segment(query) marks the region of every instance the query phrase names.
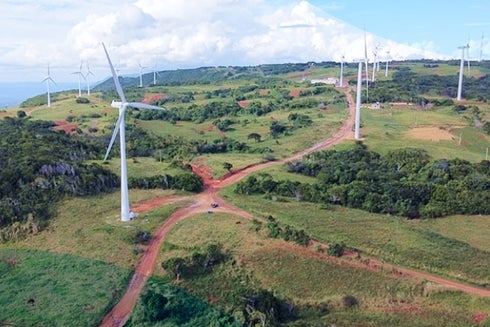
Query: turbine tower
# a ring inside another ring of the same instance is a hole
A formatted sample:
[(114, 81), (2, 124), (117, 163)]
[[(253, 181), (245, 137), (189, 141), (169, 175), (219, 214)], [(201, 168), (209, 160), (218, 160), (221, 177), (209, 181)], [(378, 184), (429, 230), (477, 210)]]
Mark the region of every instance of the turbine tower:
[(78, 76), (78, 97), (81, 97), (81, 78), (82, 76), (85, 80), (85, 77), (82, 72), (82, 68), (83, 62), (81, 61), (80, 63), (79, 70), (75, 72), (71, 73), (73, 74), (77, 74)]
[(358, 75), (357, 84), (356, 101), (355, 122), (355, 127), (354, 138), (357, 140), (361, 139), (360, 138), (360, 116), (361, 100), (362, 72), (362, 65), (363, 61), (362, 59), (357, 61), (358, 63)]
[(42, 81), (46, 83), (47, 93), (47, 106), (50, 107), (51, 107), (50, 90), (50, 84), (51, 82), (55, 84), (56, 85), (55, 81), (51, 78), (50, 73), (50, 67), (48, 63), (48, 71), (47, 76)]
[(462, 50), (462, 52), (460, 65), (459, 78), (457, 94), (457, 101), (461, 101), (462, 89), (463, 76), (464, 64), (464, 59), (465, 49), (467, 49), (469, 48), (469, 44), (462, 46), (460, 46), (457, 48)]
[(135, 108), (145, 109), (164, 110), (164, 108), (137, 102), (127, 102), (127, 101), (120, 83), (105, 46), (104, 43), (102, 43), (112, 74), (116, 89), (117, 92), (121, 99), (120, 103), (113, 100), (111, 106), (115, 107), (119, 109), (119, 114), (114, 131), (112, 135), (111, 139), (104, 158), (104, 162), (106, 160), (109, 154), (116, 137), (119, 131), (120, 141), (121, 177), (121, 221), (129, 221), (137, 215), (130, 211), (129, 197), (128, 192), (127, 161), (126, 163), (125, 129), (125, 120), (124, 122), (125, 111), (128, 106)]
[(344, 61), (345, 57), (343, 54), (342, 56), (340, 70), (340, 76), (339, 83), (339, 87), (343, 87), (343, 77)]
[(90, 75), (94, 76), (94, 75), (90, 69), (89, 64), (87, 61), (87, 72), (85, 76), (85, 78), (87, 85), (87, 95), (90, 95)]
[(154, 65), (153, 76), (153, 85), (156, 85), (157, 79), (157, 75), (159, 75), (159, 73), (157, 71), (157, 64)]
[(141, 64), (137, 64), (139, 65), (139, 76), (140, 82), (139, 86), (140, 88), (143, 87), (142, 76), (143, 69), (147, 68), (145, 66), (144, 68)]
[(377, 48), (376, 46), (373, 52), (374, 59), (373, 62), (373, 66), (372, 77), (371, 81), (373, 84), (376, 80), (377, 62), (378, 57), (377, 59), (378, 54), (377, 52)]
[(366, 33), (364, 33), (364, 55), (365, 71), (366, 89), (366, 102), (368, 101), (369, 97), (369, 80), (368, 63), (367, 46)]
[(386, 64), (385, 73), (385, 77), (388, 77), (389, 60), (390, 58), (390, 51), (388, 51), (390, 50), (386, 51)]
[(479, 62), (481, 62), (483, 58), (483, 54), (484, 40), (484, 35), (482, 32), (481, 40), (480, 49)]

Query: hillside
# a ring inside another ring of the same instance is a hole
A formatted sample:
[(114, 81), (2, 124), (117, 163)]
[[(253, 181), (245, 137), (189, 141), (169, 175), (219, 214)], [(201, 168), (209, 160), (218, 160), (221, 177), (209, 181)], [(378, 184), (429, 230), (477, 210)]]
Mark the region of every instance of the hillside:
[[(488, 212), (465, 212), (488, 198), (489, 177), (487, 154), (490, 122), (485, 83), (490, 72), (487, 62), (473, 64), (464, 101), (457, 103), (453, 97), (458, 62), (394, 62), (387, 78), (382, 71), (369, 87), (370, 99), (364, 99), (361, 117), (362, 143), (352, 140), (353, 88), (309, 83), (312, 78), (336, 77), (339, 69), (332, 63), (203, 68), (159, 73), (159, 85), (151, 86), (154, 74), (144, 74), (145, 87), (138, 88), (139, 79), (120, 78), (128, 99), (164, 106), (167, 111), (128, 110), (126, 121), (130, 200), (139, 217), (128, 224), (119, 221), (119, 193), (114, 185), (120, 166), (117, 146), (106, 164), (102, 160), (118, 111), (109, 105), (115, 94), (108, 80), (82, 102), (68, 91), (55, 95), (51, 109), (28, 100), (25, 107), (0, 113), (4, 121), (18, 129), (3, 138), (1, 153), (10, 153), (7, 167), (17, 167), (1, 190), (3, 204), (11, 201), (13, 192), (5, 198), (7, 185), (23, 185), (53, 185), (73, 185), (77, 175), (59, 174), (53, 182), (39, 172), (66, 162), (72, 167), (97, 167), (99, 176), (83, 170), (84, 181), (110, 181), (107, 191), (89, 187), (90, 192), (61, 194), (51, 209), (52, 215), (36, 228), (37, 213), (25, 214), (29, 229), (18, 223), (4, 227), (4, 243), (0, 244), (0, 284), (2, 289), (0, 323), (9, 324), (67, 325), (77, 319), (80, 326), (110, 324), (109, 317), (122, 316), (129, 326), (257, 325), (380, 326), (486, 326), (490, 321), (489, 277), (490, 261)], [(83, 310), (66, 310), (56, 315), (56, 302), (79, 303)], [(353, 87), (358, 67), (347, 66), (344, 77)], [(128, 284), (137, 287), (136, 297), (123, 293)], [(29, 168), (30, 180), (16, 178)], [(202, 188), (185, 189), (199, 179)], [(68, 289), (67, 280), (84, 281)], [(96, 289), (89, 284), (102, 275)], [(177, 187), (167, 187), (176, 177)], [(41, 137), (56, 140), (44, 144)], [(131, 316), (126, 308), (136, 306)], [(33, 249), (41, 253), (36, 260)]]

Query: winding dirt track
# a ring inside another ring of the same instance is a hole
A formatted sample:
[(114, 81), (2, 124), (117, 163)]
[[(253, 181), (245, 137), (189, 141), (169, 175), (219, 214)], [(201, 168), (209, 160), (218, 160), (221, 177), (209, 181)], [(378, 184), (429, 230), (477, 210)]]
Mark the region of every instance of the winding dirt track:
[[(321, 142), (288, 158), (250, 166), (228, 175), (220, 180), (212, 180), (202, 167), (194, 166), (193, 171), (204, 179), (205, 189), (202, 193), (190, 196), (160, 198), (152, 201), (135, 205), (132, 210), (140, 214), (159, 206), (187, 199), (193, 201), (191, 205), (175, 211), (155, 234), (143, 255), (127, 288), (122, 298), (104, 318), (100, 326), (123, 326), (128, 319), (144, 286), (154, 270), (159, 250), (164, 239), (170, 228), (180, 221), (190, 216), (208, 211), (210, 203), (214, 201), (219, 202), (219, 207), (213, 209), (213, 212), (227, 212), (249, 219), (254, 218), (251, 214), (235, 207), (219, 197), (217, 193), (221, 188), (237, 182), (253, 172), (275, 165), (283, 164), (288, 161), (300, 159), (304, 155), (330, 147), (352, 137), (352, 131), (354, 123), (355, 105), (350, 88), (343, 89), (349, 104), (349, 117), (334, 135)], [(471, 294), (482, 296), (490, 296), (490, 290), (477, 288), (442, 278), (426, 273), (384, 263), (374, 258), (363, 257), (359, 261), (359, 255), (355, 253), (346, 253), (342, 259), (334, 259), (322, 255), (323, 260), (336, 260), (342, 263), (365, 269), (391, 271), (398, 277), (420, 278)], [(318, 254), (315, 250), (318, 246), (329, 246), (313, 240), (310, 245), (312, 252)]]

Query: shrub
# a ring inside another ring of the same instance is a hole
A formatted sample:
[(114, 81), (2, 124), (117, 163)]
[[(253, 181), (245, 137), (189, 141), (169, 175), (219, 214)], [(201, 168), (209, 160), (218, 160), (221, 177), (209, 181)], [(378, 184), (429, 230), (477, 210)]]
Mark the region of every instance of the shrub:
[(90, 100), (86, 98), (82, 97), (78, 97), (76, 100), (76, 103), (81, 104), (86, 104), (90, 103)]
[(337, 257), (341, 257), (342, 256), (344, 251), (344, 247), (343, 245), (338, 243), (334, 243), (329, 246), (327, 250), (327, 254), (331, 256)]
[(358, 305), (358, 301), (354, 296), (350, 295), (347, 295), (342, 298), (342, 303), (345, 308), (350, 308)]

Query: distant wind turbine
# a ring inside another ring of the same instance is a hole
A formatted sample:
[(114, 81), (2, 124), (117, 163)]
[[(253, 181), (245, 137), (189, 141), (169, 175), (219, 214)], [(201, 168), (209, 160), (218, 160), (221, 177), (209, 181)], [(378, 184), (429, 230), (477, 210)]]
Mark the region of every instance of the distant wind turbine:
[(386, 62), (385, 77), (388, 77), (388, 71), (390, 56), (390, 51), (386, 51)]
[(51, 107), (50, 90), (50, 84), (51, 82), (56, 85), (55, 81), (51, 78), (50, 73), (50, 67), (48, 63), (48, 65), (47, 76), (42, 81), (46, 83), (47, 93), (47, 106), (50, 107)]
[(157, 75), (159, 75), (157, 71), (157, 64), (154, 65), (153, 76), (153, 85), (156, 85), (156, 81)]
[(117, 92), (121, 99), (120, 102), (113, 100), (111, 106), (115, 107), (119, 109), (119, 115), (108, 147), (103, 161), (107, 160), (109, 154), (116, 137), (119, 131), (120, 141), (121, 177), (121, 221), (129, 221), (137, 215), (130, 211), (129, 197), (128, 192), (127, 161), (126, 163), (125, 129), (125, 120), (124, 122), (125, 111), (128, 106), (135, 108), (145, 109), (164, 110), (164, 108), (137, 102), (127, 102), (127, 101), (117, 75), (105, 46), (104, 43), (102, 43), (112, 74), (116, 89)]
[(343, 77), (344, 61), (345, 57), (343, 54), (341, 60), (340, 72), (339, 87), (343, 87)]
[(363, 60), (361, 59), (357, 61), (358, 63), (358, 75), (357, 84), (356, 101), (355, 122), (355, 127), (354, 138), (357, 140), (361, 139), (360, 138), (360, 122), (361, 98), (362, 94), (361, 90), (362, 82), (362, 68)]
[(369, 97), (369, 80), (368, 63), (367, 46), (366, 33), (364, 33), (364, 55), (365, 71), (366, 89), (366, 101), (368, 101)]
[(483, 54), (484, 40), (484, 35), (482, 32), (481, 41), (480, 48), (480, 52), (479, 61), (481, 62), (483, 58)]
[(94, 76), (94, 75), (90, 69), (88, 61), (86, 64), (87, 68), (87, 71), (85, 77), (87, 85), (87, 95), (90, 95), (90, 75)]
[(463, 73), (464, 67), (464, 63), (465, 49), (467, 49), (469, 48), (469, 44), (462, 46), (460, 46), (457, 48), (462, 50), (462, 52), (460, 66), (459, 78), (457, 94), (457, 101), (461, 101), (462, 91)]
[(139, 86), (140, 88), (143, 87), (142, 77), (143, 73), (143, 69), (147, 68), (145, 67), (140, 64), (138, 64), (139, 66), (139, 76), (140, 82)]
[(83, 62), (81, 61), (80, 63), (79, 70), (75, 72), (71, 73), (73, 74), (77, 74), (78, 76), (78, 97), (81, 97), (81, 78), (83, 77), (85, 80), (85, 77), (82, 72), (82, 68)]

